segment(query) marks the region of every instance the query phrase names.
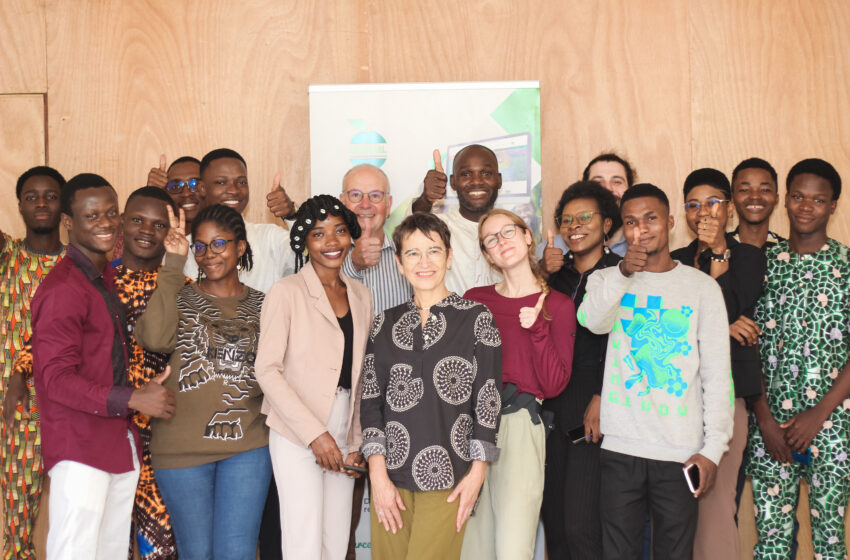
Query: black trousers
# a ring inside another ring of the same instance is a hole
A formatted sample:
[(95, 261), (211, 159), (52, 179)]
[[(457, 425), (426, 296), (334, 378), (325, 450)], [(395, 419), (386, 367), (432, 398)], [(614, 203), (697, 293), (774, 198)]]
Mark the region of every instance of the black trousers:
[(653, 535), (653, 560), (681, 560), (691, 558), (698, 511), (698, 503), (689, 490), (682, 471), (683, 463), (653, 460), (602, 450), (600, 458), (601, 483), (600, 508), (602, 523), (602, 558), (613, 560), (641, 560), (647, 509), (651, 518)]
[(549, 560), (598, 560), (602, 555), (599, 507), (600, 477), (599, 467), (600, 453), (599, 444), (587, 443), (573, 444), (561, 429), (556, 428), (547, 437), (545, 476), (543, 500), (541, 511)]

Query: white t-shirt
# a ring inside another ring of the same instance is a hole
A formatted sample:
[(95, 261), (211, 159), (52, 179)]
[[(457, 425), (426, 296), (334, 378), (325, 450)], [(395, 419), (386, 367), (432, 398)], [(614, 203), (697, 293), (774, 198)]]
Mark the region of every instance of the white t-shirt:
[[(291, 248), (289, 231), (275, 224), (246, 222), (246, 236), (252, 251), (253, 259), (253, 266), (250, 271), (240, 270), (239, 275), (240, 280), (247, 286), (266, 293), (277, 280), (294, 273), (295, 263), (294, 253)], [(191, 249), (184, 268), (184, 273), (193, 280), (198, 280), (198, 268)]]
[(470, 288), (490, 285), (500, 282), (503, 278), (501, 274), (491, 266), (482, 253), (478, 239), (478, 223), (466, 219), (461, 215), (458, 207), (453, 207), (447, 213), (435, 215), (446, 223), (450, 231), (453, 256), (451, 267), (447, 272), (445, 283), (448, 290), (462, 296)]

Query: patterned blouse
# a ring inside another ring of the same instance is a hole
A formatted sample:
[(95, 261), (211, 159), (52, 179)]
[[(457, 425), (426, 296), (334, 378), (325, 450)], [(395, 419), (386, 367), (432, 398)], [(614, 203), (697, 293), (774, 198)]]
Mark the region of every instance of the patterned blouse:
[(434, 306), (424, 328), (418, 311), (412, 300), (380, 313), (373, 322), (363, 367), (361, 390), (361, 422), (363, 429), (362, 455), (367, 458), (374, 454), (384, 455), (390, 480), (398, 487), (414, 491), (431, 491), (453, 488), (464, 475), (472, 460), (495, 461), (498, 457), (496, 438), (501, 408), (501, 340), (492, 315), (482, 304), (451, 294)]

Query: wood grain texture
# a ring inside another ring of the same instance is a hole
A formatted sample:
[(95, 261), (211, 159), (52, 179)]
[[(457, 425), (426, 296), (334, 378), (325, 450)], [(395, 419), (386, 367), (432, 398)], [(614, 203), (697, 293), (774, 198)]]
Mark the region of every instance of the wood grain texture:
[(19, 213), (15, 193), (17, 178), (25, 171), (31, 167), (44, 164), (45, 158), (44, 97), (40, 94), (33, 95), (0, 95), (0, 155), (0, 183), (3, 187), (1, 196), (5, 203), (0, 205), (0, 230), (16, 237), (24, 236), (25, 227)]
[(47, 89), (47, 79), (45, 37), (45, 0), (0, 0), (0, 51), (2, 58), (0, 65), (0, 93), (44, 93)]

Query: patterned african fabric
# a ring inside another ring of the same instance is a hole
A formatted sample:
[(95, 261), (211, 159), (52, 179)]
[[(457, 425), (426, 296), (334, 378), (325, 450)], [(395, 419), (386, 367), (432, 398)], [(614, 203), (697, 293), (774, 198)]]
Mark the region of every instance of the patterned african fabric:
[(424, 326), (413, 300), (380, 313), (374, 319), (364, 360), (361, 382), (361, 423), (363, 431), (362, 455), (366, 458), (374, 454), (385, 455), (388, 476), (397, 487), (415, 491), (445, 490), (458, 484), (473, 460), (492, 462), (498, 459), (499, 450), (496, 446), (496, 435), (501, 414), (501, 342), (499, 330), (490, 311), (480, 303), (452, 294), (430, 308), (430, 315)]
[[(0, 463), (3, 473), (0, 477), (5, 514), (4, 521), (4, 558), (35, 558), (32, 530), (38, 514), (43, 469), (37, 407), (33, 406), (30, 420), (21, 420), (20, 407), (15, 416), (19, 423), (11, 432), (1, 423), (2, 445), (0, 449)], [(28, 249), (24, 239), (13, 239), (6, 237), (4, 250), (0, 254), (0, 348), (2, 348), (0, 397), (5, 396), (5, 389), (17, 355), (31, 335), (30, 308), (31, 299), (42, 280), (65, 253), (64, 246), (58, 253), (42, 253)], [(29, 376), (27, 385), (34, 404), (34, 386)]]
[[(761, 350), (766, 399), (772, 415), (780, 425), (797, 414), (813, 407), (831, 387), (850, 356), (850, 248), (829, 238), (825, 245), (816, 253), (799, 255), (790, 250), (789, 241), (781, 241), (767, 251), (766, 283), (756, 311), (756, 322), (762, 327)], [(751, 422), (747, 454), (747, 474), (752, 476), (759, 540), (754, 550), (755, 558), (786, 558), (793, 540), (799, 480), (803, 476), (809, 483), (813, 548), (818, 559), (844, 558), (846, 553), (844, 514), (850, 494), (850, 417), (850, 398), (830, 414), (809, 447), (810, 465), (798, 463), (782, 464), (770, 457), (756, 422)]]
[[(171, 522), (161, 495), (157, 487), (151, 462), (150, 443), (151, 437), (150, 418), (135, 410), (131, 419), (139, 429), (143, 447), (141, 471), (132, 514), (132, 534), (139, 548), (140, 557), (144, 560), (177, 558), (177, 549)], [(168, 362), (168, 355), (147, 351), (136, 343), (133, 331), (136, 321), (144, 311), (151, 296), (156, 287), (158, 271), (133, 271), (120, 264), (116, 269), (115, 285), (117, 296), (126, 309), (128, 333), (132, 342), (130, 354), (129, 379), (131, 386), (141, 388), (153, 378), (163, 372)], [(130, 542), (129, 559), (133, 559), (133, 546)]]

